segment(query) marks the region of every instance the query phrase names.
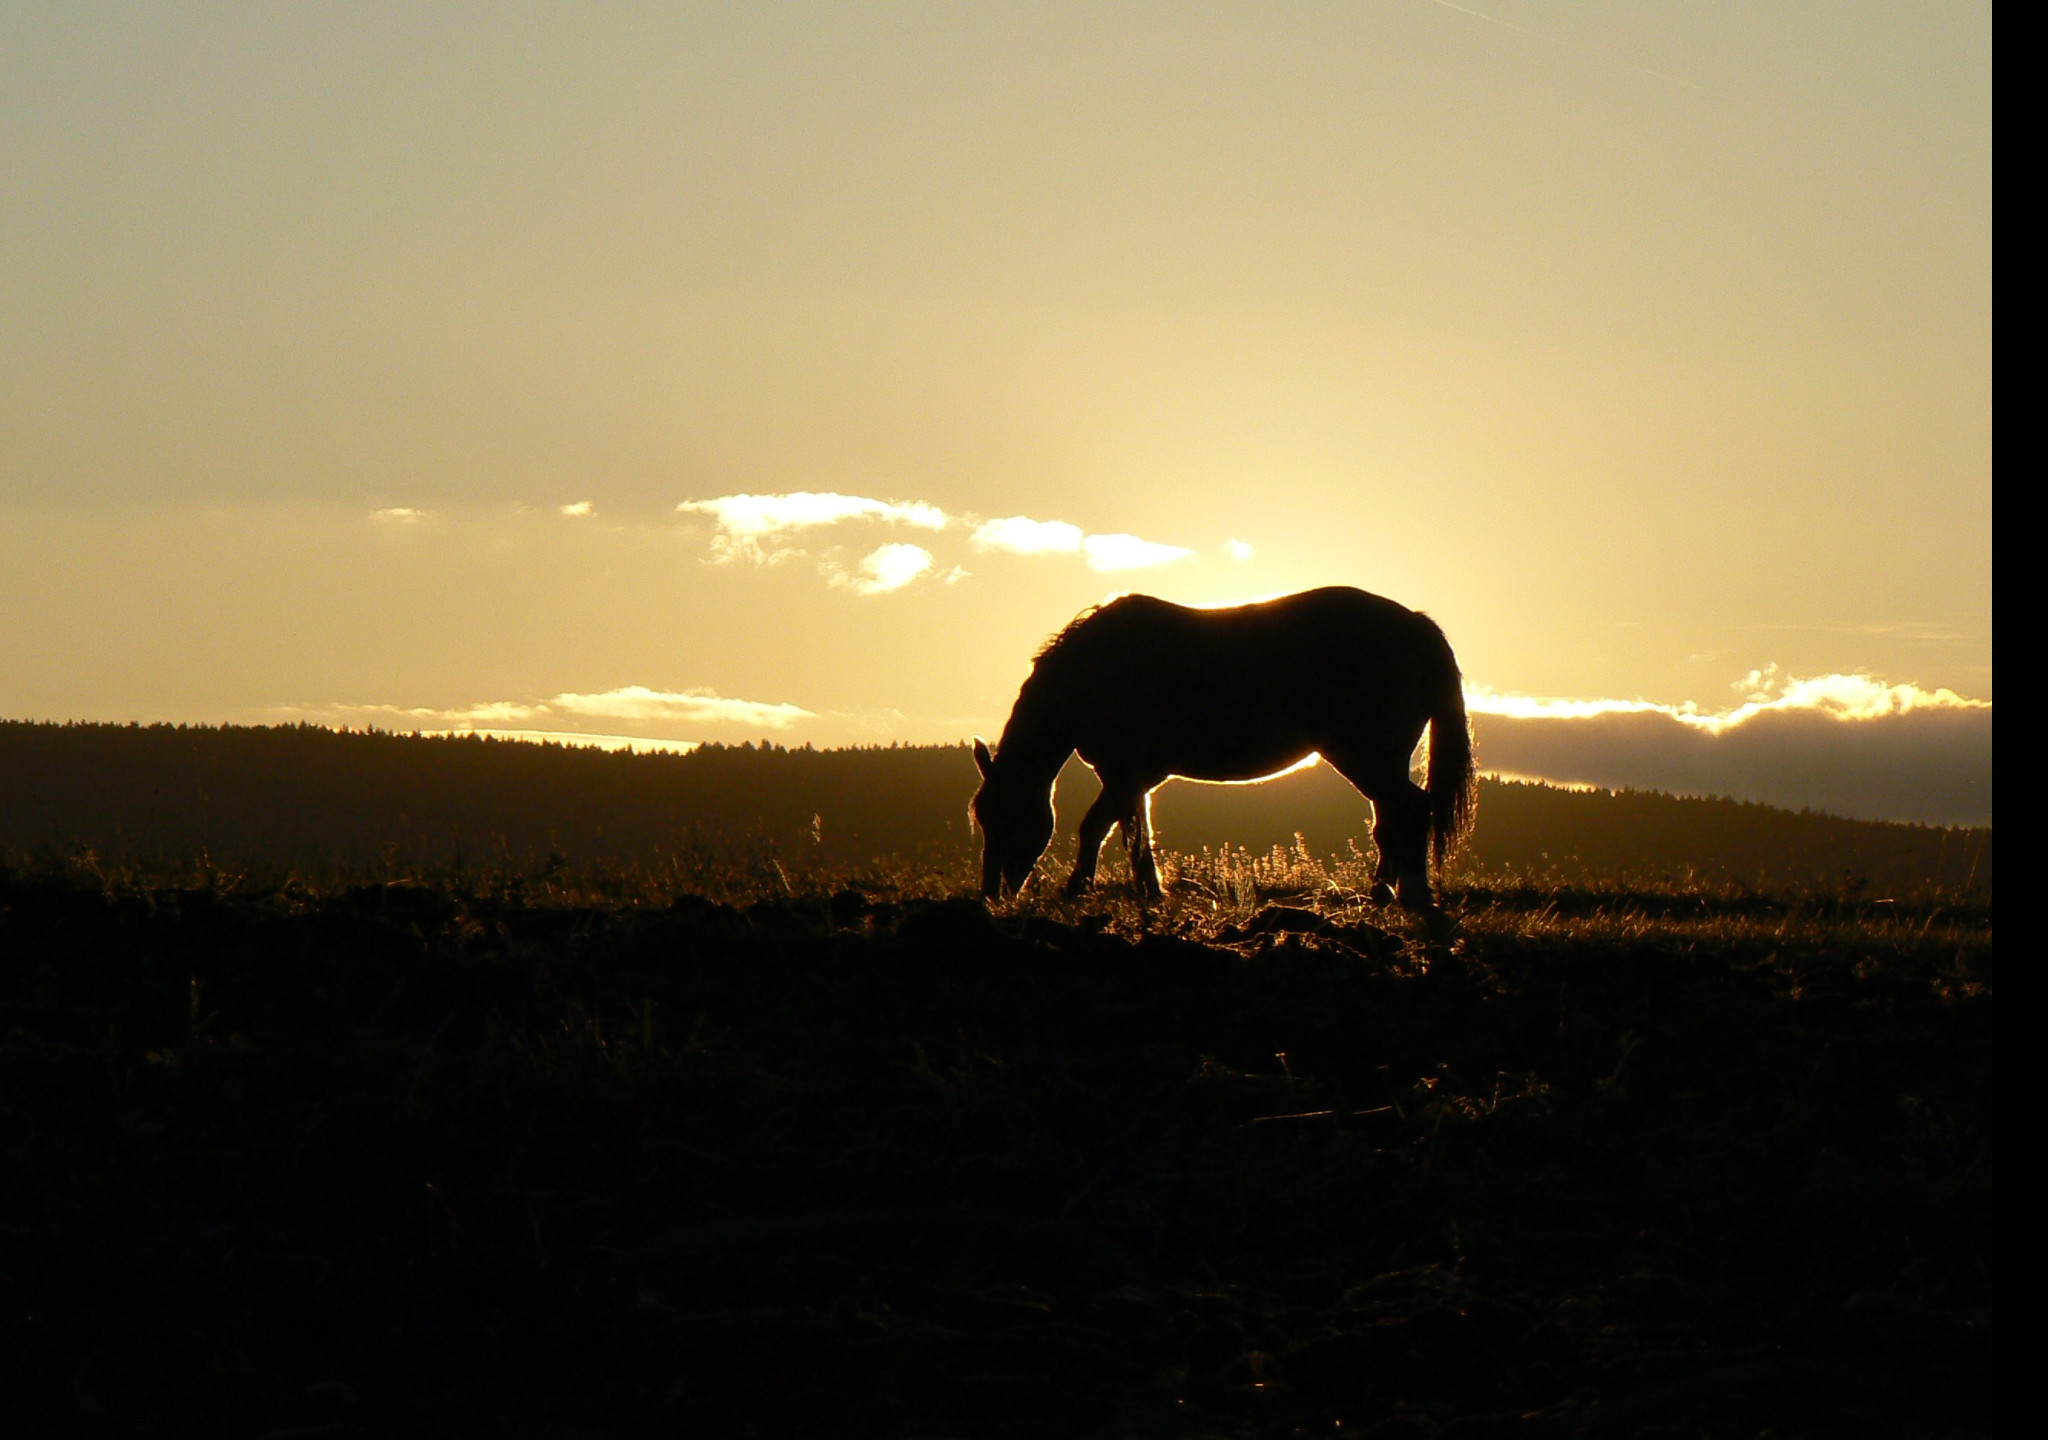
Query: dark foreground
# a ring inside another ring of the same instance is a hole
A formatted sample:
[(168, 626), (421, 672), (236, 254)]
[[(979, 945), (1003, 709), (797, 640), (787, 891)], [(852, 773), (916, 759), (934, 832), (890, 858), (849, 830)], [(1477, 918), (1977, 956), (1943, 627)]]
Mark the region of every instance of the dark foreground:
[(1128, 900), (989, 919), (973, 901), (778, 900), (743, 913), (686, 897), (667, 907), (443, 885), (314, 894), (102, 886), (73, 876), (0, 872), (0, 1383), (9, 1434), (267, 1435), (1911, 1435), (1988, 1433), (1992, 1414), (1991, 919), (1988, 906), (1851, 905), (1676, 895), (1466, 892), (1456, 944), (1429, 946), (1395, 921), (1322, 899), (1323, 916), (1185, 889), (1142, 938)]

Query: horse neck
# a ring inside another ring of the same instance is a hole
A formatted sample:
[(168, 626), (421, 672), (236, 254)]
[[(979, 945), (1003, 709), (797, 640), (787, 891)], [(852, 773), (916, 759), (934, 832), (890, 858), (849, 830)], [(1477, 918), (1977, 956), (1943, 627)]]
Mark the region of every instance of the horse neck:
[(1072, 740), (1065, 737), (1064, 728), (1056, 723), (1053, 707), (1044, 703), (1028, 687), (1021, 695), (998, 742), (997, 757), (1003, 769), (1016, 777), (1014, 783), (1035, 788), (1040, 781), (1049, 788), (1075, 747)]

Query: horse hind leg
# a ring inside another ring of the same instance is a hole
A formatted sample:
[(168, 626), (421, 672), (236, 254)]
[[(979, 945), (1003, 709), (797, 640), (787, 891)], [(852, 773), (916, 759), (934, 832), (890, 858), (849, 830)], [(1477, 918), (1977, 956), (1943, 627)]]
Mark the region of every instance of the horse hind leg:
[(1373, 904), (1388, 905), (1396, 901), (1399, 867), (1395, 847), (1392, 843), (1397, 829), (1389, 820), (1389, 808), (1386, 802), (1372, 797), (1372, 831), (1375, 843), (1376, 861), (1370, 897)]
[(1371, 895), (1375, 903), (1388, 904), (1398, 898), (1405, 908), (1426, 913), (1435, 909), (1427, 865), (1430, 813), (1427, 794), (1411, 782), (1403, 769), (1348, 762), (1325, 756), (1373, 805), (1373, 834), (1378, 855)]
[(1403, 778), (1397, 786), (1387, 786), (1383, 797), (1374, 795), (1375, 819), (1374, 836), (1381, 854), (1375, 892), (1387, 887), (1390, 870), (1401, 905), (1408, 910), (1427, 913), (1437, 909), (1428, 870), (1428, 847), (1430, 812), (1427, 793)]

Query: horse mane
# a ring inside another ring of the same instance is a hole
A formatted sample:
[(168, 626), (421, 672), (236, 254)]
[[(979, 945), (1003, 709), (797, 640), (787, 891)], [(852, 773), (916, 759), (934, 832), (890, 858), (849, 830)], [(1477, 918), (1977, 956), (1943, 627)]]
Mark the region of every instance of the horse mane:
[(1033, 657), (1034, 668), (1064, 646), (1082, 626), (1102, 610), (1103, 606), (1097, 603), (1083, 609), (1043, 643)]

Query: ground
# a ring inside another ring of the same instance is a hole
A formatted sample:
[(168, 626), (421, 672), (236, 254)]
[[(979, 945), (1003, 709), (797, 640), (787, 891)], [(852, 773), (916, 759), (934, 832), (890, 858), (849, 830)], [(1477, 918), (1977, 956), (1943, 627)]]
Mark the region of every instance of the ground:
[(1126, 892), (987, 911), (948, 875), (739, 876), (698, 896), (649, 877), (437, 875), (391, 884), (95, 875), (73, 863), (0, 872), (0, 1385), (23, 1434), (842, 1435), (860, 1436), (1835, 1435), (1989, 1433), (1992, 1413), (1991, 905), (1963, 894), (1899, 904), (1815, 894), (1453, 886), (1443, 939), (1332, 884), (1186, 867), (1167, 905), (1145, 908)]

